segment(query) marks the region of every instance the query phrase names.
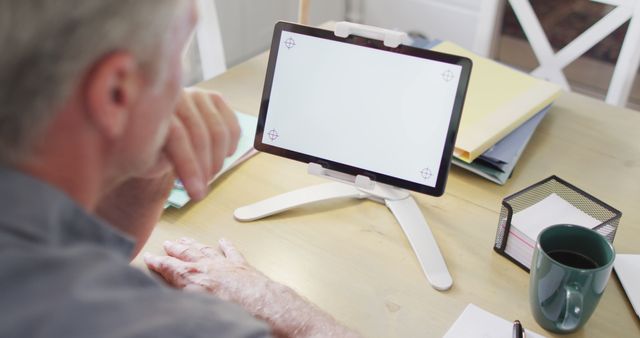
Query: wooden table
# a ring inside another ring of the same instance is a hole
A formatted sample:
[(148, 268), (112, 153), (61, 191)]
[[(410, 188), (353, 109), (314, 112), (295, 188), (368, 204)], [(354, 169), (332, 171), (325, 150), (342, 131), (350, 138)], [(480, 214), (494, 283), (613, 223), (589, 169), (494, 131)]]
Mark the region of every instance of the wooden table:
[[(440, 246), (454, 280), (453, 289), (439, 293), (428, 284), (402, 230), (385, 206), (369, 201), (342, 201), (310, 206), (251, 223), (239, 223), (231, 216), (234, 209), (284, 192), (326, 181), (308, 175), (304, 164), (266, 154), (259, 154), (216, 182), (206, 200), (183, 209), (167, 211), (144, 250), (161, 253), (161, 241), (189, 235), (211, 245), (223, 236), (233, 241), (253, 265), (274, 279), (290, 286), (349, 326), (369, 337), (441, 337), (470, 302), (507, 319), (520, 319), (525, 327), (549, 336), (554, 336), (539, 327), (531, 315), (528, 300), (528, 274), (492, 250), (502, 198), (554, 173), (621, 210), (623, 214), (614, 244), (619, 253), (640, 253), (640, 113), (614, 107), (578, 94), (565, 93), (558, 100), (542, 123), (518, 165), (513, 176), (505, 186), (499, 186), (456, 167), (452, 168), (445, 195), (439, 198), (414, 194)], [(569, 337), (640, 337), (640, 324), (617, 279), (614, 275), (593, 317), (584, 328)], [(267, 60), (265, 53), (234, 68), (201, 86), (223, 92), (234, 108), (252, 114), (258, 113)]]

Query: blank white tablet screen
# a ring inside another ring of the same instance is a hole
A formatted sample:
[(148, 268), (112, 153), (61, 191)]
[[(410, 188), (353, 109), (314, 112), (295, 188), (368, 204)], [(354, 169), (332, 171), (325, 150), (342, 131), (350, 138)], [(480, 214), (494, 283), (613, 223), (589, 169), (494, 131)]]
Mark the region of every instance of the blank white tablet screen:
[(283, 31), (276, 64), (262, 143), (337, 162), (432, 187), (436, 184), (462, 67), (452, 64)]

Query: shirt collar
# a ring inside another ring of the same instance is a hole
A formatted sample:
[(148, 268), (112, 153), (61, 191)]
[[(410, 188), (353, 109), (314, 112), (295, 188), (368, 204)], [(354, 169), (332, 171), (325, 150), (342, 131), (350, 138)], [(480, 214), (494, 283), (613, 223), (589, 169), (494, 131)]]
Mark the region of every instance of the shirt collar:
[(22, 241), (34, 242), (45, 245), (64, 246), (81, 242), (90, 242), (104, 246), (130, 257), (134, 246), (133, 240), (110, 225), (87, 212), (66, 194), (58, 189), (42, 181), (10, 168), (0, 166), (0, 233), (6, 233), (11, 238)]

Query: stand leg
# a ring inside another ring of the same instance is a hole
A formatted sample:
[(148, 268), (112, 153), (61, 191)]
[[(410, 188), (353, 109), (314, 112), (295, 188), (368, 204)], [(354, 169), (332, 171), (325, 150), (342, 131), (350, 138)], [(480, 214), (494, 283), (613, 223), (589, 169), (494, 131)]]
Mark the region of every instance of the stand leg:
[(369, 195), (354, 187), (343, 183), (328, 183), (309, 187), (293, 191), (264, 200), (257, 203), (236, 209), (233, 216), (240, 221), (251, 221), (259, 219), (301, 206), (317, 202), (341, 198), (365, 198)]
[(427, 279), (434, 288), (441, 291), (450, 289), (453, 282), (439, 248), (425, 219), (415, 201), (410, 195), (396, 199), (396, 194), (387, 193), (383, 194), (373, 194), (347, 184), (337, 182), (308, 187), (276, 196), (235, 210), (234, 217), (240, 221), (251, 221), (267, 217), (294, 208), (317, 202), (343, 198), (370, 198), (377, 201), (384, 201), (398, 221), (407, 237), (415, 253)]
[(452, 286), (453, 282), (439, 248), (427, 223), (416, 203), (413, 197), (409, 196), (408, 198), (400, 200), (385, 200), (386, 204), (395, 216), (402, 228), (409, 241), (428, 280), (433, 287), (438, 290), (447, 290)]

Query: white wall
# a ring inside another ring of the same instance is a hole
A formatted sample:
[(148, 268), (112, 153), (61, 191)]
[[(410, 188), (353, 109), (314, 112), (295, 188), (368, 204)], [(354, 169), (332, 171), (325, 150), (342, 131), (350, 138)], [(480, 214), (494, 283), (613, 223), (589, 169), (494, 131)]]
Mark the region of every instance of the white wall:
[[(228, 68), (229, 67), (242, 62), (268, 49), (270, 45), (274, 25), (278, 20), (297, 21), (298, 11), (298, 0), (216, 0)], [(345, 19), (346, 0), (311, 0), (310, 21), (313, 26), (329, 20), (340, 21)]]

